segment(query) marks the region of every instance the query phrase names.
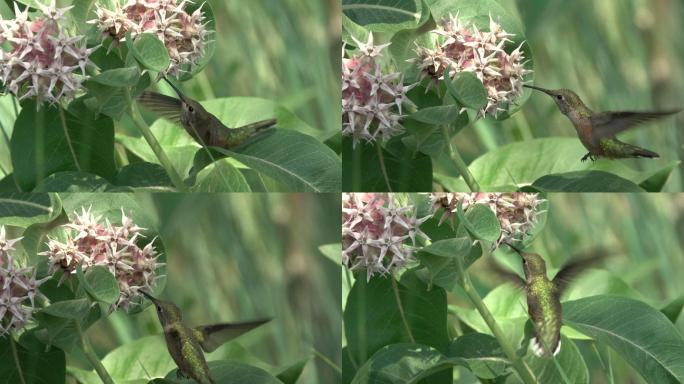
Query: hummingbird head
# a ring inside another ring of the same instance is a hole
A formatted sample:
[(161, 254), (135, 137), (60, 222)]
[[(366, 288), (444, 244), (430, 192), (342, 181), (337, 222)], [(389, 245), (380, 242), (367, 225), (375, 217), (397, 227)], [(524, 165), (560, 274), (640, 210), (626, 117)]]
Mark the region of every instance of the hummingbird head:
[(157, 314), (162, 325), (164, 327), (168, 324), (181, 321), (182, 319), (182, 315), (179, 308), (170, 302), (155, 298), (146, 292), (141, 290), (140, 292), (151, 301), (152, 301), (156, 308)]
[(180, 116), (181, 122), (185, 125), (192, 124), (198, 120), (201, 116), (207, 116), (207, 111), (202, 107), (200, 103), (187, 97), (172, 83), (164, 76), (164, 79), (174, 90), (177, 94), (181, 102), (181, 112)]
[(554, 101), (557, 105), (561, 112), (566, 115), (577, 108), (579, 105), (584, 105), (578, 95), (572, 91), (567, 89), (561, 89), (551, 90), (538, 87), (530, 85), (523, 85), (524, 87), (537, 90), (543, 92), (552, 97)]
[(523, 264), (523, 268), (525, 275), (528, 280), (534, 276), (546, 276), (546, 268), (544, 259), (540, 255), (533, 253), (524, 252), (508, 243), (506, 243), (509, 247), (517, 252), (521, 256)]

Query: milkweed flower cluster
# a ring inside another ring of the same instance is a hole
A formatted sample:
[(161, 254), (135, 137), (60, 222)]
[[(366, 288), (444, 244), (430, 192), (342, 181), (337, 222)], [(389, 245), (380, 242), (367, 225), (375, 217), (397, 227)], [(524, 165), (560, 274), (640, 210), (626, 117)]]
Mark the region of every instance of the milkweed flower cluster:
[(168, 51), (170, 59), (170, 67), (163, 73), (179, 78), (183, 72), (193, 68), (197, 65), (199, 59), (203, 56), (209, 33), (204, 22), (205, 18), (200, 7), (191, 14), (186, 12), (185, 7), (188, 1), (184, 0), (179, 3), (175, 0), (130, 0), (123, 6), (117, 3), (114, 10), (109, 10), (97, 4), (95, 12), (98, 18), (87, 22), (96, 25), (105, 37), (112, 37), (112, 44), (110, 50), (124, 40), (129, 31), (133, 40), (143, 33), (155, 34), (164, 44)]
[(369, 34), (368, 41), (363, 43), (353, 38), (359, 50), (349, 58), (342, 58), (342, 105), (343, 135), (352, 137), (354, 146), (361, 141), (370, 142), (374, 141), (380, 136), (382, 140), (387, 140), (394, 136), (402, 133), (404, 129), (400, 122), (403, 116), (403, 106), (416, 106), (407, 97), (407, 92), (417, 84), (405, 86), (403, 75), (398, 72), (389, 72), (384, 69), (380, 62), (383, 50), (391, 44), (373, 45), (373, 35)]
[(82, 83), (86, 76), (86, 66), (90, 64), (89, 57), (96, 48), (87, 49), (84, 35), (69, 36), (63, 23), (64, 15), (71, 7), (57, 9), (53, 0), (50, 5), (36, 4), (42, 15), (32, 20), (28, 20), (28, 7), (22, 12), (14, 1), (15, 18), (11, 20), (0, 20), (0, 45), (7, 44), (8, 50), (0, 48), (0, 75), (3, 83), (8, 91), (20, 99), (35, 97), (39, 101), (46, 100), (55, 103), (73, 98), (75, 94), (83, 89)]
[(352, 271), (366, 269), (367, 280), (375, 274), (386, 275), (397, 269), (404, 267), (411, 258), (416, 246), (416, 238), (421, 237), (429, 241), (428, 236), (420, 230), (420, 225), (430, 217), (418, 218), (415, 207), (411, 205), (402, 205), (391, 194), (355, 193), (344, 193), (342, 197), (342, 263)]
[(9, 253), (14, 250), (14, 244), (22, 239), (7, 239), (4, 225), (0, 227), (0, 338), (12, 330), (19, 331), (31, 320), (35, 305), (34, 301), (37, 296), (42, 296), (38, 290), (39, 286), (50, 277), (36, 281), (36, 272), (34, 268), (19, 268), (15, 259)]
[(487, 105), (478, 113), (482, 116), (487, 115), (495, 116), (500, 112), (506, 111), (523, 92), (524, 77), (532, 71), (525, 68), (526, 63), (524, 54), (521, 50), (523, 43), (509, 54), (504, 49), (505, 45), (511, 42), (510, 37), (515, 36), (506, 31), (490, 17), (489, 32), (481, 31), (474, 25), (467, 25), (460, 22), (458, 15), (447, 18), (431, 33), (435, 41), (435, 48), (427, 48), (417, 44), (416, 53), (418, 58), (410, 59), (421, 70), (421, 80), (429, 77), (431, 85), (443, 80), (448, 69), (448, 77), (452, 78), (460, 72), (472, 72), (485, 86), (488, 96)]
[(501, 234), (495, 245), (497, 247), (503, 243), (515, 243), (523, 240), (537, 224), (541, 215), (546, 212), (543, 208), (543, 203), (547, 201), (541, 198), (535, 193), (431, 193), (430, 200), (435, 214), (443, 210), (439, 224), (451, 218), (457, 210), (457, 206), (461, 201), (465, 213), (471, 205), (480, 204), (487, 206), (495, 213), (501, 228)]
[(128, 309), (137, 298), (141, 298), (140, 290), (152, 291), (156, 281), (157, 270), (162, 264), (157, 261), (159, 256), (153, 244), (154, 239), (143, 248), (138, 247), (137, 242), (142, 236), (144, 229), (136, 225), (122, 210), (121, 226), (113, 225), (107, 219), (103, 224), (101, 216), (96, 217), (91, 213), (91, 209), (82, 208), (81, 215), (75, 212), (73, 221), (62, 226), (65, 231), (66, 241), (62, 242), (55, 238), (48, 238), (48, 251), (42, 252), (41, 255), (48, 256), (51, 274), (59, 270), (64, 271), (60, 283), (69, 276), (76, 274), (79, 264), (84, 273), (90, 268), (96, 266), (105, 266), (114, 275), (118, 282), (120, 293), (120, 299), (113, 305), (117, 308)]

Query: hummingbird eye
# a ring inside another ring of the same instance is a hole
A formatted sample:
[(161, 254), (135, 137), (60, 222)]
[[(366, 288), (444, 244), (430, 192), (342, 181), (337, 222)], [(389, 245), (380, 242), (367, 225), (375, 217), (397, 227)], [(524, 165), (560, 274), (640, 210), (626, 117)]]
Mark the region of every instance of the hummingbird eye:
[(558, 95), (555, 97), (559, 100), (563, 100), (563, 96), (562, 95)]
[(194, 112), (194, 108), (190, 105), (188, 105), (188, 111), (192, 113)]

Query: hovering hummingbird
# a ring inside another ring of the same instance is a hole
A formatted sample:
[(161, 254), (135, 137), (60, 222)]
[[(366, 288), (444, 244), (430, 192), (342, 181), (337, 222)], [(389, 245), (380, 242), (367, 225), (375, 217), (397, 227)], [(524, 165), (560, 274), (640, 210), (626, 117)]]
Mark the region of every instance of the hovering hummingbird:
[(162, 326), (169, 352), (178, 367), (178, 377), (190, 377), (200, 384), (214, 384), (203, 352), (212, 352), (224, 343), (245, 333), (271, 320), (260, 320), (237, 323), (226, 323), (201, 326), (192, 328), (183, 323), (180, 309), (173, 303), (155, 298), (144, 291), (139, 291), (154, 303), (156, 307), (158, 317)]
[(560, 331), (562, 324), (562, 309), (560, 299), (562, 294), (574, 277), (591, 265), (603, 258), (599, 255), (583, 258), (569, 263), (562, 267), (551, 281), (547, 278), (545, 260), (538, 254), (524, 252), (507, 243), (505, 243), (522, 257), (525, 279), (512, 272), (497, 268), (497, 272), (514, 281), (517, 286), (524, 287), (526, 292), (528, 311), (534, 330), (534, 336), (531, 341), (533, 351), (538, 357), (557, 355), (560, 351), (561, 346)]
[(177, 87), (164, 77), (165, 81), (171, 86), (178, 95), (178, 99), (157, 93), (147, 91), (142, 93), (137, 100), (150, 110), (171, 121), (180, 124), (193, 139), (203, 146), (211, 146), (232, 149), (240, 146), (274, 128), (276, 123), (275, 119), (264, 120), (241, 127), (235, 128), (228, 128), (215, 116), (204, 109), (200, 103), (184, 95)]
[(551, 90), (529, 85), (523, 87), (531, 88), (545, 93), (552, 97), (562, 113), (566, 115), (572, 122), (582, 143), (589, 151), (580, 161), (585, 161), (589, 158), (593, 161), (600, 157), (605, 157), (611, 159), (639, 157), (654, 158), (660, 158), (657, 153), (621, 141), (616, 138), (616, 134), (634, 127), (640, 123), (668, 116), (680, 112), (682, 109), (676, 110), (636, 112), (631, 111), (597, 112), (590, 110), (574, 92), (566, 89)]

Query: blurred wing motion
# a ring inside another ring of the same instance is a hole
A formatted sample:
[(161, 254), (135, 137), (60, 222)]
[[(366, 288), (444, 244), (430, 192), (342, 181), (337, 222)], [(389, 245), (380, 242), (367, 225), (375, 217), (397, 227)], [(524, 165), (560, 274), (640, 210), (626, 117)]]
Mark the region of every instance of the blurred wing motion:
[(180, 115), (182, 108), (181, 100), (154, 92), (144, 91), (137, 99), (141, 104), (151, 111), (156, 113), (161, 117), (173, 122), (180, 124)]
[(607, 112), (596, 113), (590, 117), (593, 129), (593, 137), (595, 140), (607, 137), (612, 137), (621, 132), (629, 129), (641, 123), (665, 117), (680, 112), (681, 110), (658, 111), (650, 112), (633, 112), (629, 111)]
[(202, 326), (196, 327), (194, 330), (198, 340), (202, 348), (205, 352), (212, 352), (225, 343), (266, 323), (272, 319), (266, 319), (264, 320), (260, 320), (237, 323), (226, 323)]
[(588, 268), (596, 265), (609, 256), (608, 252), (606, 250), (598, 249), (590, 252), (588, 256), (569, 262), (560, 269), (553, 279), (553, 282), (557, 288), (559, 296), (563, 292), (578, 275)]
[(513, 283), (517, 288), (524, 289), (526, 285), (524, 279), (516, 273), (509, 270), (503, 267), (498, 263), (490, 260), (487, 264), (487, 268), (494, 272), (492, 273), (502, 280)]

